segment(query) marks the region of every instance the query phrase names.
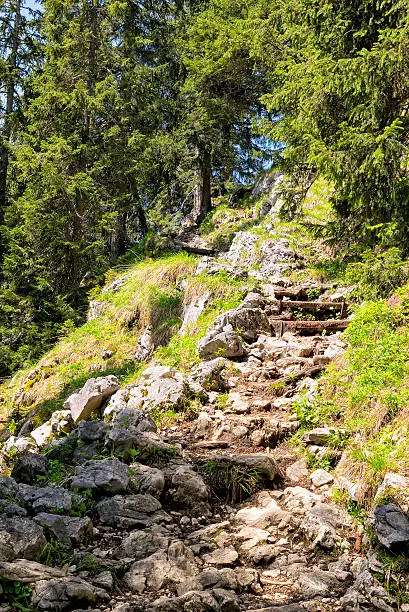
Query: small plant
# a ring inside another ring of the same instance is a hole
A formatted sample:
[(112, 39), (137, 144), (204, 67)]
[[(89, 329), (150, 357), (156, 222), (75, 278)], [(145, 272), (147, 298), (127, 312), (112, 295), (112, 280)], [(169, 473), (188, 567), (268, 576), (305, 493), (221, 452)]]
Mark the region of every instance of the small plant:
[(262, 480), (262, 474), (259, 468), (245, 465), (233, 465), (213, 460), (209, 460), (203, 464), (201, 470), (205, 476), (216, 495), (225, 499), (226, 501), (234, 504), (242, 501), (256, 491)]
[(217, 397), (217, 405), (219, 410), (224, 410), (227, 406), (229, 395), (228, 393), (223, 393)]
[(64, 546), (57, 540), (52, 537), (46, 544), (42, 552), (43, 561), (45, 565), (52, 566), (59, 566), (70, 565), (72, 562), (72, 556), (68, 549)]
[(18, 610), (21, 612), (30, 612), (34, 609), (31, 601), (32, 593), (32, 589), (29, 585), (16, 581), (1, 582), (4, 598), (10, 606), (12, 610)]
[(94, 512), (96, 503), (93, 497), (93, 493), (91, 489), (86, 489), (79, 492), (78, 489), (74, 489), (74, 495), (72, 499), (72, 503), (70, 511), (70, 516), (84, 517), (90, 515)]
[(378, 549), (377, 555), (384, 568), (384, 574), (380, 577), (380, 581), (390, 595), (396, 599), (400, 605), (405, 603), (409, 603), (408, 578), (409, 578), (409, 558), (404, 553), (400, 554), (395, 554), (385, 549)]
[(273, 382), (268, 385), (268, 389), (273, 392), (275, 396), (280, 397), (284, 392), (286, 388), (286, 383), (283, 381), (276, 381), (278, 382)]

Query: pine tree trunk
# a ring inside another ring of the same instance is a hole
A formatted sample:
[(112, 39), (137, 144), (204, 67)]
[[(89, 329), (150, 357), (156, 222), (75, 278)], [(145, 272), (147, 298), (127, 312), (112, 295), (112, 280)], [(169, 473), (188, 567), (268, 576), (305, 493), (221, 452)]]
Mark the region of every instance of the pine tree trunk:
[(209, 150), (204, 147), (198, 150), (196, 176), (196, 183), (194, 193), (194, 204), (192, 212), (189, 216), (195, 225), (199, 225), (206, 215), (211, 209), (211, 155)]
[[(0, 225), (4, 225), (5, 213), (8, 201), (7, 194), (7, 180), (9, 161), (9, 146), (11, 135), (11, 116), (14, 108), (16, 75), (21, 17), (21, 0), (16, 0), (15, 11), (10, 54), (8, 64), (8, 73), (5, 106), (5, 112), (0, 144)], [(0, 259), (2, 259), (4, 252), (4, 245), (2, 240), (0, 240)]]

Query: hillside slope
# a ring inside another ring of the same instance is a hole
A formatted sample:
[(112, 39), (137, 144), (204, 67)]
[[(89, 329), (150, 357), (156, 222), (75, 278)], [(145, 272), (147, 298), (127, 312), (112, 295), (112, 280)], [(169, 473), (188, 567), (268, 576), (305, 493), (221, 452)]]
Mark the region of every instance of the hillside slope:
[[(407, 566), (400, 550), (409, 542), (409, 521), (406, 516), (406, 452), (407, 292), (389, 302), (379, 301), (356, 307), (362, 277), (345, 268), (341, 257), (315, 236), (329, 219), (328, 186), (318, 180), (309, 193), (302, 216), (292, 221), (280, 221), (276, 175), (265, 175), (250, 195), (219, 202), (198, 233), (182, 237), (186, 250), (209, 254), (200, 256), (182, 251), (137, 259), (109, 273), (106, 286), (91, 294), (89, 320), (85, 325), (68, 333), (31, 371), (21, 372), (1, 386), (2, 410), (7, 421), (1, 457), (4, 476), (0, 477), (0, 551), (0, 592), (11, 609), (72, 610), (97, 605), (101, 610), (229, 612), (271, 610), (283, 612), (405, 609)], [(395, 282), (405, 279), (404, 264), (395, 258)], [(374, 518), (368, 515), (374, 497), (377, 505)], [(342, 279), (357, 278), (355, 289)]]

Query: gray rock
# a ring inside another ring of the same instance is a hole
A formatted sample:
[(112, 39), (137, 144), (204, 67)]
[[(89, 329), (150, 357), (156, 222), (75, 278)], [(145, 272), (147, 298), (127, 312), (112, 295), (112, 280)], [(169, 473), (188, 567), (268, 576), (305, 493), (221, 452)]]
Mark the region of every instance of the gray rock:
[(135, 492), (144, 494), (146, 493), (151, 495), (156, 498), (160, 498), (164, 489), (165, 483), (165, 477), (163, 472), (159, 469), (138, 463), (130, 464), (130, 477), (131, 489)]
[(162, 597), (154, 602), (153, 601), (152, 612), (216, 612), (220, 612), (220, 607), (217, 601), (210, 592), (202, 591), (192, 591), (175, 598), (170, 598), (167, 596)]
[(138, 340), (136, 349), (135, 354), (135, 361), (141, 362), (147, 359), (153, 352), (155, 347), (152, 336), (152, 329), (149, 325), (142, 333)]
[(326, 597), (329, 593), (333, 592), (333, 589), (339, 586), (339, 582), (335, 574), (331, 572), (321, 570), (317, 568), (311, 568), (299, 576), (297, 583), (297, 590), (302, 598), (309, 599), (316, 597)]
[(105, 419), (109, 419), (113, 417), (117, 414), (122, 410), (127, 407), (127, 403), (129, 394), (129, 389), (121, 389), (114, 393), (110, 398), (103, 411), (103, 416)]
[(312, 472), (310, 476), (312, 484), (316, 487), (319, 488), (323, 486), (331, 484), (334, 480), (333, 476), (325, 470), (321, 469), (318, 469)]
[(250, 232), (238, 231), (235, 235), (234, 239), (226, 256), (226, 258), (234, 268), (248, 268), (253, 267), (257, 262), (257, 255), (256, 251), (260, 238), (258, 235)]
[(397, 609), (396, 601), (389, 595), (381, 584), (371, 573), (368, 568), (368, 564), (367, 560), (363, 560), (360, 569), (357, 574), (355, 581), (345, 594), (340, 601), (343, 610), (347, 612), (354, 612), (358, 610), (370, 610), (384, 612), (392, 612)]
[(115, 376), (108, 376), (106, 377), (92, 378), (88, 380), (80, 391), (71, 395), (64, 404), (64, 408), (71, 411), (72, 418), (75, 423), (81, 420), (87, 420), (95, 410), (99, 408), (104, 401), (120, 388), (120, 384), (118, 380)]
[(130, 569), (124, 576), (124, 582), (134, 593), (141, 593), (147, 589), (155, 592), (160, 590), (165, 583), (169, 585), (182, 583), (198, 574), (198, 571), (193, 554), (182, 542), (178, 540), (171, 543), (167, 550), (158, 551), (145, 559), (133, 563)]
[(31, 431), (31, 436), (35, 441), (38, 447), (44, 447), (51, 441), (53, 437), (63, 434), (69, 434), (73, 427), (73, 420), (69, 410), (58, 410), (53, 413), (50, 419), (37, 428)]
[(113, 421), (114, 428), (124, 429), (128, 429), (136, 433), (146, 432), (148, 431), (155, 432), (157, 431), (157, 427), (150, 413), (146, 410), (137, 410), (130, 408), (125, 408), (116, 415)]
[(199, 317), (202, 313), (206, 307), (209, 301), (211, 296), (211, 292), (206, 292), (200, 296), (197, 296), (193, 299), (187, 304), (185, 306), (183, 310), (183, 318), (182, 325), (179, 331), (179, 334), (184, 335), (188, 332), (191, 327), (196, 323)]
[(77, 606), (93, 604), (99, 601), (108, 601), (109, 597), (105, 590), (96, 587), (80, 578), (72, 576), (61, 578), (57, 578), (49, 580), (41, 580), (35, 583), (34, 587), (32, 600), (39, 610), (46, 610), (52, 612), (59, 612)]
[(231, 328), (228, 328), (220, 332), (211, 332), (199, 341), (197, 345), (198, 350), (201, 357), (208, 357), (216, 355), (219, 355), (230, 358), (243, 356), (246, 352), (239, 334)]
[(272, 561), (277, 555), (277, 551), (274, 545), (268, 544), (262, 545), (257, 545), (251, 548), (247, 554), (247, 556), (250, 562), (255, 565), (266, 564)]
[(217, 588), (212, 589), (212, 594), (217, 601), (219, 606), (220, 612), (240, 612), (241, 608), (239, 604), (238, 599), (235, 593), (231, 591), (225, 589)]
[(338, 509), (328, 504), (318, 503), (306, 513), (305, 517), (300, 526), (300, 528), (312, 542), (313, 547), (318, 546), (325, 549), (331, 550), (340, 542), (340, 538), (336, 530), (343, 525), (343, 519)]
[(194, 389), (201, 388), (207, 391), (217, 391), (222, 392), (228, 390), (228, 386), (225, 374), (226, 367), (228, 366), (228, 361), (221, 357), (209, 361), (200, 363), (198, 367), (194, 369), (188, 379), (189, 386)]
[(100, 441), (104, 440), (106, 434), (110, 428), (110, 424), (100, 421), (84, 421), (86, 420), (78, 422), (76, 430), (78, 437), (82, 442), (89, 443)]
[(0, 504), (3, 500), (9, 502), (10, 498), (14, 498), (18, 490), (18, 485), (14, 478), (5, 476), (0, 476)]
[(30, 453), (26, 455), (18, 458), (12, 469), (11, 476), (18, 482), (29, 484), (36, 482), (37, 476), (45, 476), (47, 472), (47, 462), (44, 457), (33, 453)]
[(310, 444), (321, 445), (325, 445), (331, 437), (335, 432), (335, 428), (321, 427), (320, 428), (316, 428), (310, 431), (305, 433), (302, 437), (304, 441)]
[(238, 588), (238, 580), (235, 571), (231, 568), (224, 568), (220, 569), (212, 568), (201, 572), (197, 578), (198, 582), (205, 588), (213, 587), (230, 589), (234, 590)]
[(210, 512), (209, 502), (210, 500), (210, 492), (202, 477), (188, 465), (183, 465), (176, 468), (171, 478), (171, 483), (168, 494), (171, 501), (175, 506), (185, 509), (189, 509), (190, 513), (195, 516), (206, 514)]
[(143, 406), (147, 408), (160, 408), (181, 406), (185, 402), (187, 389), (186, 381), (186, 377), (172, 368), (165, 366), (151, 366), (142, 373), (143, 386), (141, 390), (143, 401)]
[(230, 546), (225, 548), (219, 548), (210, 553), (203, 556), (203, 560), (207, 565), (224, 566), (233, 565), (238, 559), (238, 554), (234, 547)]
[(375, 527), (376, 535), (381, 543), (388, 548), (395, 550), (406, 548), (409, 543), (409, 519), (398, 507), (392, 504), (386, 505), (377, 505), (374, 511)]
[(12, 562), (0, 561), (0, 580), (21, 582), (26, 583), (32, 583), (40, 580), (44, 580), (55, 577), (61, 577), (65, 576), (65, 571), (55, 567), (50, 567), (37, 562), (24, 559), (19, 559)]
[(286, 476), (290, 482), (296, 484), (305, 479), (308, 478), (309, 474), (306, 461), (305, 459), (300, 459), (289, 466), (286, 470)]
[(114, 580), (111, 572), (107, 570), (103, 571), (93, 578), (93, 584), (99, 587), (106, 589), (110, 591), (113, 588), (114, 584)]
[(6, 515), (11, 516), (27, 516), (27, 512), (26, 509), (14, 503), (11, 503), (4, 507), (3, 511)]
[(119, 559), (128, 558), (137, 561), (144, 559), (150, 556), (160, 550), (167, 550), (169, 543), (169, 537), (163, 534), (156, 528), (152, 528), (150, 529), (138, 530), (132, 531), (129, 535), (122, 539), (120, 546), (115, 552), (115, 557)]
[(41, 513), (34, 517), (35, 522), (40, 525), (63, 545), (67, 548), (76, 548), (81, 544), (91, 539), (93, 534), (93, 526), (91, 520), (87, 517), (74, 517), (44, 513)]
[(39, 561), (46, 544), (46, 540), (42, 528), (33, 521), (27, 518), (15, 516), (11, 517), (3, 516), (0, 516), (0, 559), (6, 561), (12, 561), (16, 559), (26, 559), (35, 561)]
[(38, 487), (21, 484), (16, 497), (17, 501), (30, 510), (37, 513), (40, 512), (47, 512), (60, 511), (68, 512), (71, 510), (72, 504), (72, 493), (61, 487)]
[(114, 458), (113, 459), (93, 460), (87, 462), (82, 466), (76, 468), (76, 474), (71, 484), (71, 489), (90, 489), (97, 492), (114, 494), (126, 491), (129, 483), (129, 467)]
[(162, 507), (159, 501), (151, 495), (138, 495), (118, 496), (120, 495), (105, 499), (98, 503), (96, 508), (102, 523), (121, 528), (138, 527), (149, 527), (159, 520), (165, 517), (160, 511)]
[(245, 307), (241, 304), (238, 308), (228, 311), (217, 318), (214, 324), (214, 329), (224, 330), (230, 326), (235, 330), (239, 332), (241, 336), (244, 340), (255, 340), (260, 334), (265, 333), (269, 334), (271, 330), (270, 324), (267, 315), (262, 309)]
[(2, 456), (7, 457), (13, 457), (13, 459), (24, 455), (31, 452), (35, 452), (37, 448), (36, 444), (31, 440), (25, 437), (10, 436), (5, 443), (3, 447), (1, 452)]

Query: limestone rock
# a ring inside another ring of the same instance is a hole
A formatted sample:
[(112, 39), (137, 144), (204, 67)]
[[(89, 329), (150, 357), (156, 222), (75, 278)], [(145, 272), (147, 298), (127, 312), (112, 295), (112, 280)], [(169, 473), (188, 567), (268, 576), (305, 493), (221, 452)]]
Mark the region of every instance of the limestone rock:
[(82, 543), (92, 538), (93, 532), (93, 526), (91, 520), (87, 517), (72, 517), (68, 516), (44, 513), (41, 513), (34, 517), (35, 522), (39, 524), (66, 548), (76, 548)]
[(30, 484), (36, 481), (37, 476), (45, 476), (47, 472), (47, 461), (43, 456), (31, 453), (20, 457), (19, 457), (13, 467), (11, 474), (16, 481), (21, 483)]
[(334, 480), (333, 476), (325, 470), (321, 469), (318, 469), (312, 472), (310, 476), (312, 484), (316, 487), (319, 488), (323, 486), (331, 484)]
[(354, 612), (357, 610), (370, 610), (384, 612), (392, 612), (397, 609), (396, 602), (388, 594), (381, 584), (371, 573), (368, 568), (368, 561), (364, 559), (361, 563), (353, 584), (347, 591), (340, 601), (343, 610), (347, 612)]
[(330, 550), (334, 548), (340, 540), (337, 530), (343, 525), (342, 517), (338, 509), (328, 504), (319, 503), (308, 511), (300, 527), (312, 542), (312, 546), (318, 546)]
[(183, 582), (194, 576), (198, 573), (197, 567), (192, 553), (179, 539), (171, 543), (167, 550), (162, 550), (155, 553), (145, 559), (133, 563), (129, 571), (125, 574), (124, 579), (125, 584), (134, 592), (141, 593), (148, 589), (154, 592), (160, 590), (165, 583), (176, 584)]
[(115, 557), (120, 559), (123, 558), (129, 558), (138, 561), (148, 557), (160, 550), (167, 550), (169, 542), (169, 537), (157, 529), (151, 528), (152, 529), (135, 530), (125, 537), (123, 539), (119, 547), (115, 552)]
[(181, 508), (187, 508), (195, 516), (209, 513), (210, 492), (202, 477), (188, 465), (183, 465), (176, 468), (171, 478), (171, 483), (169, 491), (169, 497), (172, 503)]
[(218, 332), (210, 332), (198, 342), (197, 347), (200, 355), (205, 358), (213, 356), (218, 354), (228, 358), (239, 357), (243, 356), (246, 353), (240, 335), (230, 327), (226, 327), (225, 330)]
[(163, 517), (163, 514), (159, 512), (162, 507), (159, 501), (151, 495), (142, 495), (138, 494), (136, 495), (121, 496), (119, 495), (105, 499), (98, 503), (96, 508), (102, 523), (121, 528), (138, 527), (149, 527)]
[(38, 447), (43, 447), (51, 441), (54, 436), (57, 436), (63, 433), (67, 434), (71, 431), (73, 424), (73, 420), (69, 410), (58, 410), (53, 413), (50, 419), (39, 427), (31, 431), (30, 435), (35, 441)]
[(198, 367), (194, 369), (188, 379), (189, 386), (194, 389), (201, 388), (207, 391), (216, 391), (223, 392), (227, 390), (228, 386), (225, 374), (226, 367), (228, 366), (228, 361), (222, 357), (219, 357), (209, 361), (200, 363)]
[(92, 378), (88, 380), (80, 391), (71, 395), (64, 404), (64, 408), (71, 411), (72, 418), (75, 423), (81, 420), (87, 420), (95, 410), (99, 408), (103, 402), (120, 388), (120, 384), (117, 378), (111, 375), (106, 377)]
[(71, 484), (72, 489), (89, 489), (103, 493), (107, 493), (112, 494), (124, 492), (127, 488), (129, 483), (129, 470), (128, 466), (114, 458), (113, 459), (91, 460), (87, 462), (82, 466), (76, 468), (76, 474)]
[(4, 458), (9, 456), (15, 458), (23, 456), (28, 453), (37, 451), (37, 447), (35, 443), (31, 440), (25, 437), (10, 436), (3, 446), (1, 454)]
[(216, 612), (220, 612), (220, 607), (217, 601), (210, 592), (204, 591), (190, 591), (187, 593), (175, 598), (170, 598), (167, 596), (162, 597), (154, 602), (152, 608), (152, 612)]
[(179, 334), (183, 335), (187, 333), (190, 327), (196, 323), (200, 315), (201, 315), (209, 301), (211, 296), (211, 292), (205, 292), (205, 293), (192, 299), (188, 304), (186, 304), (183, 310), (183, 318), (182, 325), (179, 331)]
[(203, 561), (209, 565), (222, 566), (233, 565), (238, 559), (238, 552), (231, 546), (226, 548), (219, 548), (208, 554), (203, 556)]
[(298, 483), (304, 479), (308, 478), (309, 474), (306, 461), (305, 459), (300, 459), (289, 466), (286, 470), (286, 476), (290, 482), (294, 483)]
[(11, 517), (3, 516), (0, 516), (0, 559), (6, 561), (12, 561), (16, 559), (26, 559), (35, 561), (39, 561), (43, 552), (46, 542), (42, 528), (33, 521), (27, 518), (15, 516)]
[(50, 512), (54, 511), (63, 512), (68, 512), (72, 506), (72, 493), (61, 487), (38, 487), (22, 484), (20, 487), (16, 496), (17, 501), (34, 512)]
[(110, 424), (100, 421), (88, 421), (84, 420), (79, 422), (76, 429), (76, 433), (78, 437), (82, 442), (89, 443), (100, 441), (104, 440), (106, 434), (110, 428)]
[(10, 498), (14, 498), (19, 488), (17, 482), (11, 477), (4, 476), (0, 476), (0, 502), (9, 502)]
[(130, 465), (130, 477), (131, 487), (134, 492), (145, 494), (149, 494), (159, 499), (165, 487), (165, 477), (163, 472), (156, 468), (144, 465), (140, 463), (134, 463)]
[(19, 559), (12, 562), (0, 561), (0, 580), (9, 581), (14, 581), (26, 583), (32, 583), (40, 580), (44, 580), (55, 577), (61, 577), (65, 576), (65, 571), (55, 567), (51, 567), (37, 562), (24, 559)]
[(141, 362), (147, 359), (153, 352), (155, 347), (152, 336), (152, 329), (149, 325), (142, 333), (138, 340), (138, 341), (135, 353), (135, 361)]
[(94, 604), (99, 601), (108, 601), (109, 597), (104, 590), (94, 586), (80, 578), (72, 576), (68, 576), (63, 578), (56, 578), (49, 580), (42, 580), (35, 583), (34, 587), (32, 600), (39, 610), (43, 610), (53, 612), (61, 612), (67, 609), (72, 609), (77, 606)]
[(315, 597), (324, 597), (331, 593), (335, 587), (339, 586), (339, 582), (335, 574), (331, 572), (322, 570), (315, 568), (311, 568), (307, 571), (302, 573), (298, 579), (297, 589), (300, 595), (306, 599), (311, 599)]

